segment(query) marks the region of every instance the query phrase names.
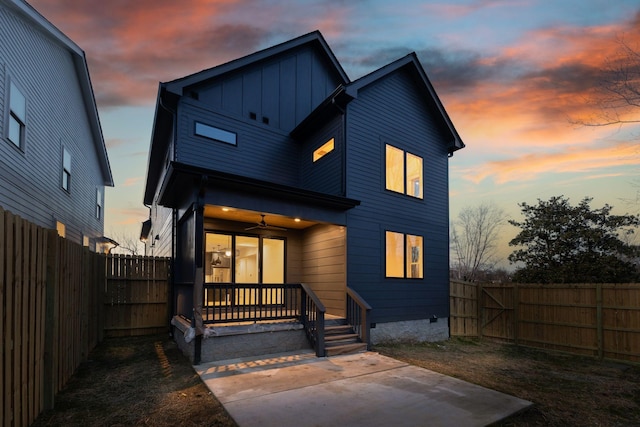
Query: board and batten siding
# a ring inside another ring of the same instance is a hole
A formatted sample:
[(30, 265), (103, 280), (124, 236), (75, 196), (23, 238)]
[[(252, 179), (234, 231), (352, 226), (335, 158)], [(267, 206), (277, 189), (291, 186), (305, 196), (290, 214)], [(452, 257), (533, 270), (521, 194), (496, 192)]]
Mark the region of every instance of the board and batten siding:
[(302, 267), (303, 265), (303, 282), (309, 285), (323, 302), (329, 314), (344, 316), (345, 312), (346, 278), (346, 227), (320, 224), (305, 230), (304, 237)]
[(270, 126), (288, 133), (298, 124), (341, 83), (339, 77), (326, 63), (324, 58), (315, 47), (303, 46), (279, 56), (253, 64), (236, 72), (221, 77), (210, 83), (194, 86), (191, 90), (197, 93), (199, 100), (217, 110), (224, 111), (228, 114), (249, 119), (251, 114), (255, 114), (255, 121), (259, 123), (268, 120)]
[[(299, 145), (284, 132), (240, 117), (234, 117), (207, 108), (202, 104), (198, 105), (198, 101), (183, 98), (180, 104), (178, 120), (178, 142), (176, 149), (176, 160), (181, 163), (208, 169), (239, 175), (275, 183), (292, 186), (299, 186)], [(195, 121), (236, 133), (236, 146), (195, 135)]]
[[(375, 322), (384, 322), (448, 316), (448, 156), (444, 136), (426, 103), (410, 77), (404, 71), (399, 71), (359, 91), (357, 101), (348, 105), (347, 182), (347, 196), (361, 201), (361, 205), (350, 211), (348, 217), (347, 257), (349, 265), (347, 282), (374, 307)], [(424, 279), (385, 279), (385, 234), (386, 230), (423, 236), (423, 254)], [(385, 143), (419, 156), (423, 159), (424, 199), (419, 199), (385, 190)]]
[[(55, 228), (56, 220), (66, 225), (66, 238), (80, 244), (83, 236), (98, 237), (103, 235), (104, 199), (104, 183), (80, 86), (71, 55), (67, 49), (43, 32), (33, 29), (32, 24), (0, 3), (0, 206), (45, 228)], [(14, 82), (26, 99), (26, 141), (22, 151), (7, 139), (7, 123), (9, 111), (8, 99), (10, 82)], [(71, 153), (71, 190), (68, 194), (61, 186), (63, 146)], [(101, 191), (103, 211), (100, 219), (95, 218), (97, 188)]]

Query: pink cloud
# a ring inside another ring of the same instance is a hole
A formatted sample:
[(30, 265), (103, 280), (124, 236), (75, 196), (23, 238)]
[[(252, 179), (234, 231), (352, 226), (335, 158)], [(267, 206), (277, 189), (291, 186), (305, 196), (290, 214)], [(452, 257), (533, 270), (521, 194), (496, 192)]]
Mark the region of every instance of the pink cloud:
[[(629, 166), (634, 166), (640, 163), (640, 151), (635, 141), (628, 141), (601, 147), (569, 147), (563, 150), (552, 153), (543, 153), (527, 154), (514, 158), (498, 161), (490, 161), (471, 170), (462, 171), (462, 176), (466, 179), (475, 183), (479, 183), (486, 179), (492, 178), (498, 184), (503, 184), (508, 182), (533, 180), (541, 175), (549, 173), (585, 173), (596, 172), (606, 168)], [(602, 176), (601, 171), (596, 174)]]

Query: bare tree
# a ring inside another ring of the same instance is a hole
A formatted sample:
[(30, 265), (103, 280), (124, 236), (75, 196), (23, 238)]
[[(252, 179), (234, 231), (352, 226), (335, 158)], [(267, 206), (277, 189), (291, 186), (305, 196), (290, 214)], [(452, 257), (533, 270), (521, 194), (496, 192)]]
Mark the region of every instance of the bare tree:
[(640, 51), (637, 46), (632, 46), (621, 37), (617, 40), (619, 47), (616, 54), (607, 58), (599, 80), (594, 88), (594, 96), (587, 101), (598, 109), (598, 113), (590, 117), (573, 120), (574, 123), (587, 126), (603, 126), (633, 124), (640, 123), (640, 114), (634, 114), (635, 110), (640, 108)]
[(488, 270), (493, 268), (497, 261), (497, 244), (500, 228), (507, 223), (507, 217), (503, 210), (492, 203), (484, 203), (475, 207), (466, 207), (461, 210), (456, 221), (451, 224), (451, 242), (454, 260), (454, 267), (458, 272), (458, 278), (473, 281), (481, 270)]
[(114, 254), (129, 255), (140, 255), (144, 254), (144, 244), (134, 235), (130, 235), (123, 232), (110, 233), (111, 238), (119, 244), (114, 249), (110, 252)]

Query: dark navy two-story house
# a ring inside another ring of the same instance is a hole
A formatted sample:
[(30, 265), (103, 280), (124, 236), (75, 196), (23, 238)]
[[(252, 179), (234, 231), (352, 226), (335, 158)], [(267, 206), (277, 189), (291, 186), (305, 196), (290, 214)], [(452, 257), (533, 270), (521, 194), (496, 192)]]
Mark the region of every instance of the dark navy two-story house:
[[(290, 311), (315, 309), (304, 321), (313, 325), (322, 307), (327, 319), (350, 317), (354, 300), (362, 310), (357, 327), (368, 330), (367, 342), (403, 338), (433, 340), (448, 337), (449, 296), (448, 193), (448, 159), (464, 145), (414, 52), (352, 82), (320, 33), (314, 32), (207, 70), (160, 84), (153, 127), (144, 200), (151, 212), (141, 231), (149, 254), (174, 257), (173, 284), (174, 314), (191, 320), (200, 335), (202, 327), (235, 312), (230, 319), (266, 320), (289, 316)], [(287, 302), (290, 295), (295, 295), (295, 308)]]

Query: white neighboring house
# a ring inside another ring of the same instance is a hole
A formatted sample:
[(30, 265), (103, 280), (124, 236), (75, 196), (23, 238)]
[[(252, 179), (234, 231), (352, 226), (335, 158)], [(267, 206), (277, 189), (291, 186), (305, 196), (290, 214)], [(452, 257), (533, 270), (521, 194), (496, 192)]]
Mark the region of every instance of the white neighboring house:
[(84, 51), (28, 4), (21, 0), (0, 0), (0, 207), (43, 227), (57, 229), (60, 235), (98, 251), (104, 250), (109, 239), (104, 238), (104, 188), (114, 184), (97, 110)]

